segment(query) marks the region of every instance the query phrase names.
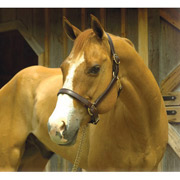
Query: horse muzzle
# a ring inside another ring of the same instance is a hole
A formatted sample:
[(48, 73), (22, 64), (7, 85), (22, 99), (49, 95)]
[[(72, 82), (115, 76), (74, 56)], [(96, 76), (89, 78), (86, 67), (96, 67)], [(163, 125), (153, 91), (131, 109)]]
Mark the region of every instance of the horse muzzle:
[(48, 132), (50, 137), (53, 142), (59, 145), (73, 145), (75, 142), (78, 130), (78, 128), (74, 129), (70, 127), (69, 127), (62, 121), (61, 123), (55, 124), (54, 123), (50, 124), (49, 121), (47, 124), (48, 128)]

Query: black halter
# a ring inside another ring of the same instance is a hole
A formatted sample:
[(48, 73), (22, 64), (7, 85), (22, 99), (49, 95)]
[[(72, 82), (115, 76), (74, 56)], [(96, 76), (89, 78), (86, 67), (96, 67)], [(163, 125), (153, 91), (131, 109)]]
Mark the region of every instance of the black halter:
[[(108, 93), (111, 89), (116, 81), (117, 81), (118, 77), (119, 69), (120, 60), (118, 56), (115, 52), (113, 43), (111, 38), (108, 33), (106, 33), (108, 37), (109, 45), (110, 45), (111, 53), (113, 61), (113, 77), (110, 83), (104, 92), (98, 97), (94, 103), (92, 103), (85, 98), (81, 96), (75, 92), (69, 89), (63, 88), (60, 89), (57, 95), (62, 94), (66, 94), (79, 101), (88, 109), (88, 112), (91, 117), (91, 119), (89, 123), (97, 124), (99, 120), (99, 118), (97, 108), (98, 105)], [(118, 94), (118, 96), (121, 90), (122, 89), (119, 89)]]

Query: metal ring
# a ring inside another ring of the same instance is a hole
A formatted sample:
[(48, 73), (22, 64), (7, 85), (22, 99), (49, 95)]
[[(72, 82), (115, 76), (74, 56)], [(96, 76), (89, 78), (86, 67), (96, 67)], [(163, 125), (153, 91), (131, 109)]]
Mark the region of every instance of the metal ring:
[(114, 75), (116, 74), (113, 72), (113, 77), (116, 77), (117, 80), (119, 80), (119, 77)]
[(93, 115), (89, 107), (88, 108), (88, 112), (90, 116), (94, 116)]
[(116, 57), (118, 57), (118, 55), (114, 53), (113, 56), (113, 60), (114, 60), (116, 64), (120, 64), (120, 61), (117, 62)]

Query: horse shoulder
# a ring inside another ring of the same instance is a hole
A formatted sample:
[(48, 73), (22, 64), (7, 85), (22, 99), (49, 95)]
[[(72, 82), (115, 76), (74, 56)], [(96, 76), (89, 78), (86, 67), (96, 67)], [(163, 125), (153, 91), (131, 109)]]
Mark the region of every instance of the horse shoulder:
[(63, 78), (62, 73), (60, 69), (57, 69), (52, 75), (51, 72), (45, 72), (51, 74), (47, 76), (46, 77), (41, 79), (36, 87), (36, 89), (34, 89), (34, 102), (33, 113), (33, 117), (35, 117), (35, 123), (33, 126), (33, 130), (37, 129), (37, 124), (46, 128), (47, 126), (47, 121), (50, 115), (54, 109), (56, 104), (57, 98), (57, 94), (58, 90), (62, 87), (63, 82)]

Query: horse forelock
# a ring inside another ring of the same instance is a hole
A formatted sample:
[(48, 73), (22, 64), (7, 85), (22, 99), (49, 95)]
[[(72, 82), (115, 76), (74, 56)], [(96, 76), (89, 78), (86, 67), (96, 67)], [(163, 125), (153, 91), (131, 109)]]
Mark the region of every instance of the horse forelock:
[(93, 32), (92, 29), (88, 29), (86, 30), (80, 34), (77, 38), (74, 43), (73, 49), (73, 53), (74, 57), (77, 57), (78, 56), (80, 52), (82, 52), (84, 47), (87, 43), (92, 37), (93, 36)]

